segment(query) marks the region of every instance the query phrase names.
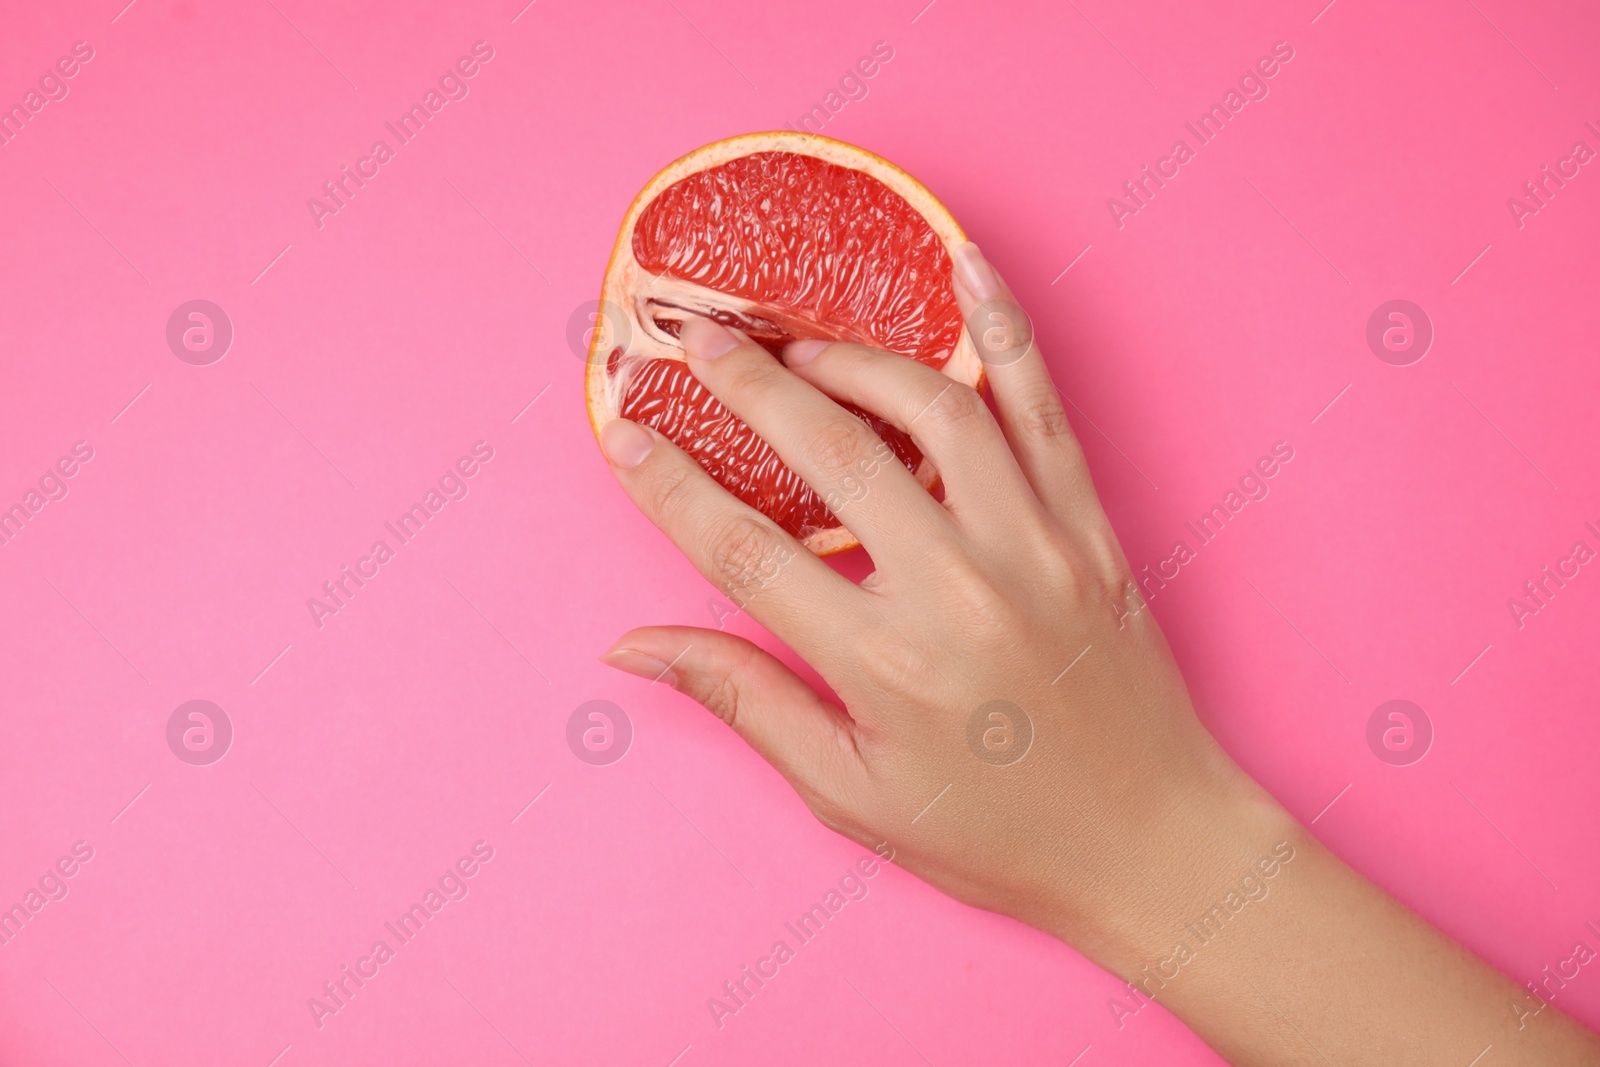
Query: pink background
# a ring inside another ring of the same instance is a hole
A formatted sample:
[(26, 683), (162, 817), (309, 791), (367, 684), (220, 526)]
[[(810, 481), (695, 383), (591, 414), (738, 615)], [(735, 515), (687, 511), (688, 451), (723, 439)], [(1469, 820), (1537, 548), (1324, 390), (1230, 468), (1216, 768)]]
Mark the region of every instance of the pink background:
[[(0, 904), (10, 905), (79, 840), (95, 854), (0, 952), (0, 1062), (80, 1064), (789, 1063), (1211, 1063), (1215, 1056), (1159, 1008), (1117, 1026), (1106, 1003), (1119, 984), (1066, 947), (1006, 920), (965, 909), (890, 868), (719, 1032), (705, 1004), (863, 854), (813, 821), (778, 776), (687, 700), (595, 663), (616, 633), (647, 621), (715, 625), (713, 593), (614, 486), (591, 439), (566, 324), (597, 288), (621, 214), (655, 169), (705, 141), (799, 121), (878, 40), (895, 56), (822, 130), (877, 151), (919, 175), (985, 247), (1033, 313), (1129, 557), (1151, 565), (1278, 440), (1296, 457), (1154, 602), (1207, 722), (1233, 754), (1337, 852), (1521, 982), (1566, 958), (1600, 918), (1596, 699), (1600, 566), (1590, 565), (1519, 631), (1506, 601), (1600, 522), (1595, 342), (1600, 168), (1590, 164), (1520, 230), (1505, 201), (1600, 124), (1593, 7), (1500, 0), (1207, 5), (906, 2), (782, 5), (683, 0), (414, 3), (114, 1), (24, 6), (0, 33), (0, 102), (18, 101), (80, 39), (95, 56), (0, 154), (1, 506), (11, 507), (80, 439), (95, 455), (0, 553), (0, 669), (8, 741), (0, 750)], [(469, 489), (320, 630), (305, 604), (480, 439), (495, 450)], [(495, 50), (470, 87), (320, 230), (305, 205), (479, 39)], [(1106, 203), (1280, 39), (1295, 55), (1218, 138), (1119, 230)], [(306, 1004), (479, 839), (495, 850), (469, 888), (319, 1029)], [(1379, 362), (1363, 339), (1369, 313), (1393, 297), (1420, 303), (1438, 334), (1424, 360), (1404, 368)], [(568, 715), (588, 699), (615, 700), (632, 718), (633, 749), (611, 767), (581, 764), (564, 741)], [(1367, 717), (1392, 697), (1417, 702), (1437, 733), (1420, 763), (1390, 767), (1366, 746)], [(222, 305), (236, 336), (220, 363), (191, 367), (166, 347), (168, 315), (194, 297)], [(191, 767), (167, 748), (167, 717), (196, 697), (225, 708), (237, 734), (221, 762)], [(1586, 968), (1555, 1003), (1600, 1024), (1600, 977)]]

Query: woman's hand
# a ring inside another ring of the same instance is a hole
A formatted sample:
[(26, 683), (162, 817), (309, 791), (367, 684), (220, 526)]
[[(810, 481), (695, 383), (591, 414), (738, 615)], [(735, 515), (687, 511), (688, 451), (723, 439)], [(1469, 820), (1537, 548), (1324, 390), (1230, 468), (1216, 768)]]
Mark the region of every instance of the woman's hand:
[[(872, 848), (888, 842), (898, 863), (955, 897), (1056, 932), (1108, 964), (1136, 968), (1180, 903), (1201, 908), (1206, 872), (1223, 879), (1249, 867), (1283, 837), (1283, 818), (1202, 729), (1155, 619), (1143, 606), (1025, 316), (973, 244), (959, 251), (955, 289), (969, 323), (976, 318), (999, 419), (976, 391), (914, 361), (855, 345), (802, 340), (789, 346), (783, 362), (707, 319), (690, 320), (682, 335), (694, 376), (777, 450), (863, 544), (878, 569), (858, 587), (721, 488), (665, 437), (623, 420), (603, 428), (602, 442), (627, 493), (708, 578), (815, 667), (843, 703), (832, 705), (771, 656), (738, 636), (684, 627), (645, 628), (626, 633), (605, 661), (645, 677), (662, 678), (710, 708), (783, 773), (824, 823)], [(929, 495), (866, 426), (829, 397), (872, 411), (911, 436), (943, 477), (944, 502)]]
[[(1026, 319), (997, 275), (970, 243), (956, 254), (956, 293), (985, 360), (999, 418), (976, 392), (910, 360), (847, 344), (793, 343), (782, 362), (710, 321), (690, 320), (681, 332), (693, 374), (811, 485), (869, 552), (877, 570), (859, 585), (847, 580), (763, 516), (735, 499), (663, 436), (621, 419), (602, 428), (601, 443), (623, 488), (703, 574), (812, 665), (840, 698), (835, 705), (755, 644), (722, 632), (678, 626), (631, 630), (602, 658), (615, 667), (673, 685), (715, 712), (788, 779), (823, 823), (893, 859), (948, 894), (1054, 933), (1129, 982), (1127, 995), (1109, 1004), (1119, 1028), (1151, 999), (1166, 1005), (1236, 1065), (1600, 1064), (1600, 1042), (1551, 1007), (1493, 971), (1329, 855), (1228, 758), (1197, 720), (1181, 676), (1119, 549)], [(872, 432), (830, 396), (875, 413), (910, 435), (942, 475), (944, 501), (927, 493)]]

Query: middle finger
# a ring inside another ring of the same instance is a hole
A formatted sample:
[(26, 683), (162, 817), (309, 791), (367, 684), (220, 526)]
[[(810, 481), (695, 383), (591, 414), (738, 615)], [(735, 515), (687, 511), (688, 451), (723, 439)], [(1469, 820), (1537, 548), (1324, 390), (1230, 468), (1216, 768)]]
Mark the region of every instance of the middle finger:
[(865, 422), (787, 369), (764, 349), (737, 336), (712, 320), (694, 318), (685, 322), (680, 332), (691, 372), (728, 408), (746, 422), (822, 499), (883, 569), (915, 554), (911, 546), (952, 539), (955, 531), (948, 514)]

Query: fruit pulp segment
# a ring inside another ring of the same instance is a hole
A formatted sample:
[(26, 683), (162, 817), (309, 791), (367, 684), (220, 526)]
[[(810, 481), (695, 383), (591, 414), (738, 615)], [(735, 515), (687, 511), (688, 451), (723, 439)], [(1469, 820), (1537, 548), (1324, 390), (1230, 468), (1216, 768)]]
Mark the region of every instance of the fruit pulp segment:
[[(657, 430), (697, 460), (713, 478), (744, 502), (767, 515), (790, 534), (802, 540), (815, 531), (841, 525), (822, 498), (783, 463), (771, 446), (699, 383), (681, 360), (655, 359), (643, 364), (630, 384), (620, 415)], [(907, 436), (877, 417), (847, 404), (842, 406), (859, 418), (886, 443), (896, 459), (914, 472), (923, 460), (921, 454)], [(859, 470), (840, 472), (839, 500), (848, 500), (870, 490), (869, 481), (881, 460), (865, 455)]]
[(926, 220), (897, 193), (867, 173), (794, 152), (764, 152), (741, 157), (686, 177), (662, 192), (642, 213), (632, 235), (632, 253), (643, 270), (689, 282), (812, 322), (817, 336), (855, 338), (940, 367), (956, 344), (963, 326), (950, 283), (951, 261), (943, 242)]
[[(683, 178), (648, 204), (635, 224), (630, 248), (636, 261), (649, 275), (685, 282), (728, 297), (729, 308), (712, 310), (709, 317), (741, 329), (774, 354), (796, 337), (858, 341), (941, 368), (957, 344), (963, 326), (949, 279), (951, 262), (943, 241), (923, 217), (894, 190), (862, 171), (795, 152), (762, 152), (736, 158)], [(778, 458), (773, 449), (695, 380), (681, 360), (649, 359), (631, 367), (619, 414), (656, 429), (697, 459), (722, 485), (799, 538), (840, 524), (821, 498)], [(875, 416), (850, 407), (908, 469), (916, 471), (923, 458), (908, 437)], [(664, 332), (676, 336), (680, 314), (656, 318), (647, 306), (639, 310)], [(865, 483), (872, 459), (865, 469), (846, 476), (841, 499), (849, 499), (852, 485)]]

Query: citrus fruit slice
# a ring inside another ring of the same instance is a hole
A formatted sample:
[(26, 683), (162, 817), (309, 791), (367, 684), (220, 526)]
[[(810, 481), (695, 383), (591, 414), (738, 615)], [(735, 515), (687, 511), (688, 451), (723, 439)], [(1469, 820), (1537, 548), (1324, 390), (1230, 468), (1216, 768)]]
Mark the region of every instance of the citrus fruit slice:
[[(792, 339), (821, 339), (860, 342), (920, 361), (967, 385), (983, 388), (982, 363), (964, 328), (951, 283), (951, 253), (966, 237), (948, 211), (910, 175), (874, 154), (831, 138), (788, 132), (748, 134), (709, 144), (665, 167), (638, 194), (622, 224), (606, 273), (588, 354), (586, 398), (594, 432), (619, 415), (656, 429), (693, 457), (723, 486), (782, 526), (818, 555), (841, 551), (858, 544), (816, 493), (784, 465), (767, 443), (700, 385), (688, 369), (677, 334), (688, 316), (703, 316), (743, 332), (775, 356)], [(925, 487), (932, 488), (938, 475), (906, 435), (870, 414), (851, 407)]]

